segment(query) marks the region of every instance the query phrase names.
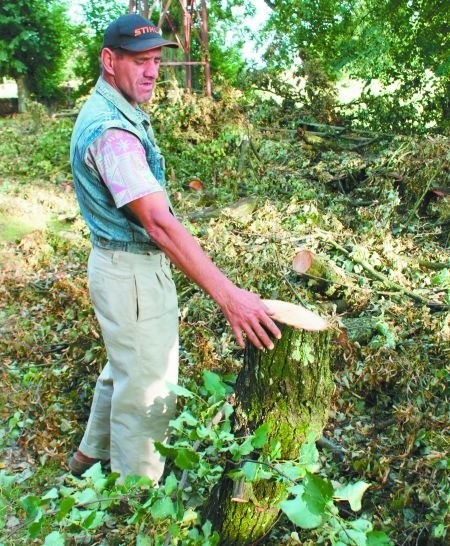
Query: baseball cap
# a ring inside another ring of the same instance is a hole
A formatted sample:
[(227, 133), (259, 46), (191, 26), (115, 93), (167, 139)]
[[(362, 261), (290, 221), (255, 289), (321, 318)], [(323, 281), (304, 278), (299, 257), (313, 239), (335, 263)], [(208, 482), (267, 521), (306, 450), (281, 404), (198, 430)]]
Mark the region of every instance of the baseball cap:
[(121, 48), (130, 51), (144, 51), (165, 46), (170, 47), (178, 47), (177, 43), (166, 40), (162, 38), (160, 31), (152, 22), (137, 14), (126, 14), (113, 21), (107, 28), (104, 34), (102, 48), (106, 47), (111, 48)]

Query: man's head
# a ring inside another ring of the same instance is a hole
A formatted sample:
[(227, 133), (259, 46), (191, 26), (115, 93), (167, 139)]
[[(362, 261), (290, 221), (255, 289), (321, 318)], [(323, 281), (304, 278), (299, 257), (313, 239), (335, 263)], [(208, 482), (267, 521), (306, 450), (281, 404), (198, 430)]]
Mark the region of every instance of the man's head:
[(152, 22), (137, 14), (128, 14), (120, 17), (111, 23), (105, 30), (102, 48), (106, 47), (112, 49), (120, 48), (127, 51), (138, 52), (147, 51), (155, 48), (168, 47), (178, 47), (177, 43), (166, 40), (162, 38), (160, 31)]
[(123, 95), (128, 102), (134, 106), (139, 103), (147, 101), (151, 98), (155, 82), (158, 76), (161, 57), (161, 47), (179, 47), (175, 42), (171, 42), (162, 38), (158, 29), (149, 21), (137, 14), (129, 14), (120, 17), (109, 25), (105, 32), (101, 54), (103, 78), (112, 86)]

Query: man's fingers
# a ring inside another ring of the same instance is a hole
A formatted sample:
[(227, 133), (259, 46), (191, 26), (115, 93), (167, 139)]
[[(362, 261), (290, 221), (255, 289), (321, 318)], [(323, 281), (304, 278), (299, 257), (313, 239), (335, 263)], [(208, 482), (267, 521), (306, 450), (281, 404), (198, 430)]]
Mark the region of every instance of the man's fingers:
[[(259, 338), (253, 330), (249, 328), (246, 331), (247, 338), (254, 346), (260, 350), (264, 349), (265, 345)], [(266, 347), (269, 348), (273, 348), (273, 342), (269, 342), (272, 343), (272, 347)]]
[[(265, 327), (266, 321), (262, 326), (259, 321), (255, 321), (253, 324), (249, 324), (246, 329), (246, 333), (249, 340), (259, 349), (268, 348), (266, 349), (272, 350), (274, 347), (274, 343)], [(274, 324), (276, 332), (279, 332), (278, 328)]]
[(242, 333), (242, 329), (241, 328), (236, 326), (232, 326), (232, 329), (237, 342), (240, 348), (245, 348), (245, 341)]
[(276, 324), (270, 317), (266, 315), (263, 320), (262, 322), (267, 332), (268, 330), (272, 335), (274, 337), (277, 339), (281, 339), (282, 335), (280, 330)]

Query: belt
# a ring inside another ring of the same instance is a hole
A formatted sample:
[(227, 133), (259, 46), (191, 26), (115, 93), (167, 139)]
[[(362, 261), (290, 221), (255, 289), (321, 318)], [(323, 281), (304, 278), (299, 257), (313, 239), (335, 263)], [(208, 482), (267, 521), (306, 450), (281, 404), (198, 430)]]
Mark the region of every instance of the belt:
[(148, 242), (122, 241), (113, 241), (105, 238), (93, 236), (90, 241), (95, 245), (103, 249), (121, 251), (133, 253), (138, 254), (153, 254), (157, 252), (161, 252), (161, 249), (154, 243), (150, 241)]

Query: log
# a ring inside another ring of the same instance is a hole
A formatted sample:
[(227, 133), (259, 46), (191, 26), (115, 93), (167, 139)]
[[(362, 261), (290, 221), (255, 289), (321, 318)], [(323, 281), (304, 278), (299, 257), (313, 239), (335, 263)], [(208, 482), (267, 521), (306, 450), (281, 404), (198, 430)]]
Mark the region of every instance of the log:
[[(234, 424), (235, 435), (244, 437), (252, 433), (256, 428), (265, 423), (269, 426), (268, 443), (248, 458), (264, 461), (273, 442), (280, 442), (280, 458), (284, 460), (294, 460), (298, 458), (301, 446), (312, 434), (316, 440), (320, 438), (327, 421), (333, 384), (330, 368), (330, 330), (308, 331), (278, 323), (283, 335), (281, 339), (274, 341), (275, 348), (271, 351), (260, 351), (248, 344), (244, 353), (244, 363), (236, 381)], [(279, 502), (287, 497), (288, 483), (282, 480), (262, 480), (246, 483), (232, 480), (227, 473), (236, 467), (230, 462), (220, 480), (213, 490), (203, 515), (211, 521), (221, 538), (220, 544), (228, 546), (245, 546), (255, 543), (268, 533), (279, 517)]]
[(350, 281), (344, 277), (342, 273), (332, 261), (324, 256), (320, 256), (309, 250), (305, 249), (298, 252), (295, 256), (292, 263), (293, 270), (299, 275), (304, 276), (310, 279), (310, 285), (319, 291), (323, 291), (328, 289), (330, 285), (349, 287)]
[(225, 214), (237, 221), (245, 223), (249, 221), (253, 213), (257, 206), (257, 199), (252, 197), (242, 198), (230, 205), (222, 208), (208, 207), (198, 212), (194, 212), (188, 216), (189, 221), (196, 221), (202, 219), (206, 219), (220, 216), (221, 214)]

